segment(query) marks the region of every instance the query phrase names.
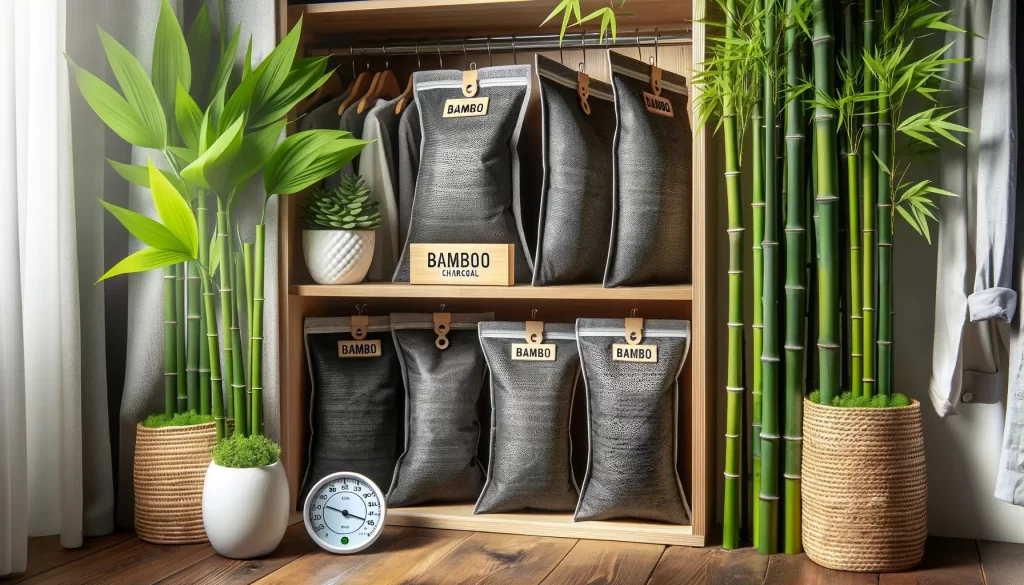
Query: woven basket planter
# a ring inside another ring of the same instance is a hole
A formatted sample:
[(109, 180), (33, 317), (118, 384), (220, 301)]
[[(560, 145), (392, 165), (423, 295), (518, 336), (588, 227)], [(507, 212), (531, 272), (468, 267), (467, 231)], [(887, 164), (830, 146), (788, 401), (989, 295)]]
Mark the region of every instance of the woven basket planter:
[(211, 451), (216, 443), (216, 425), (212, 423), (185, 427), (148, 428), (138, 425), (134, 463), (135, 529), (139, 539), (156, 544), (186, 544), (207, 542), (207, 536), (203, 525), (202, 498), (204, 479), (211, 460)]
[(804, 400), (802, 480), (802, 534), (805, 551), (811, 560), (828, 568), (850, 571), (888, 572), (907, 570), (919, 563), (924, 553), (927, 530), (927, 484), (920, 402), (901, 408), (840, 408), (823, 406)]

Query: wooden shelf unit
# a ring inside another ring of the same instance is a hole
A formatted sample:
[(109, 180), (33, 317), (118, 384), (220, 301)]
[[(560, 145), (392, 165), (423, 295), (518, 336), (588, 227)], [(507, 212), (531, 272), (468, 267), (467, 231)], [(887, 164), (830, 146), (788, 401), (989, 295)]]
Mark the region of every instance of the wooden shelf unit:
[[(704, 133), (693, 136), (692, 285), (605, 289), (599, 285), (539, 287), (420, 286), (398, 283), (366, 283), (348, 286), (312, 285), (301, 254), (300, 197), (283, 198), (279, 214), (280, 382), (281, 451), (293, 499), (297, 496), (307, 457), (309, 430), (309, 383), (302, 334), (303, 319), (315, 316), (353, 315), (356, 303), (369, 303), (368, 314), (436, 311), (441, 303), (454, 312), (493, 311), (499, 320), (526, 320), (535, 308), (539, 318), (551, 322), (571, 322), (580, 317), (626, 317), (634, 307), (645, 318), (682, 318), (691, 320), (692, 344), (680, 381), (679, 467), (681, 480), (692, 510), (692, 526), (626, 521), (572, 523), (571, 514), (530, 513), (473, 515), (471, 504), (427, 506), (388, 510), (387, 523), (398, 525), (696, 546), (706, 545), (715, 524), (715, 331), (708, 326), (714, 322), (716, 268), (714, 183), (707, 180)], [(557, 0), (364, 0), (324, 4), (290, 6), (278, 0), (279, 36), (304, 14), (304, 30), (300, 55), (305, 54), (307, 44), (332, 39), (458, 38), (500, 32), (532, 35)], [(690, 28), (690, 16), (703, 17), (703, 0), (629, 0), (626, 8), (637, 16), (619, 23), (620, 34), (633, 28)], [(692, 67), (704, 59), (704, 26), (692, 22), (692, 46), (661, 47), (661, 66), (690, 77)], [(444, 57), (445, 67), (459, 67), (459, 58)], [(519, 63), (529, 62), (533, 56), (520, 49)], [(424, 56), (424, 67), (434, 66)]]

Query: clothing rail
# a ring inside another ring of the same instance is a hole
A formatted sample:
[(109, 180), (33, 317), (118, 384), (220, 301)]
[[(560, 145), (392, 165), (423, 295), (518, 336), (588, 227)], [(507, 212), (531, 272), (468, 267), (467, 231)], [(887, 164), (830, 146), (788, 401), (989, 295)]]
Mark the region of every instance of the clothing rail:
[(614, 43), (608, 34), (602, 43), (598, 32), (567, 32), (560, 47), (558, 34), (537, 34), (420, 41), (387, 42), (374, 44), (363, 41), (356, 43), (334, 40), (310, 42), (306, 46), (310, 54), (329, 52), (337, 56), (380, 57), (418, 55), (423, 58), (432, 55), (515, 53), (522, 51), (598, 49), (638, 47), (654, 47), (692, 44), (692, 36), (689, 30), (675, 29), (663, 31), (621, 31)]

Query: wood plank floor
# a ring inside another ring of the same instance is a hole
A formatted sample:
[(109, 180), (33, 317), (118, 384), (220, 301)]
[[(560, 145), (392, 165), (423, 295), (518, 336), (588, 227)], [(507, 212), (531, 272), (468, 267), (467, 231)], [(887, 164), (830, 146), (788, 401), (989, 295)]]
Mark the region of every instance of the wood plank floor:
[(370, 552), (346, 556), (332, 555), (319, 550), (308, 537), (302, 524), (291, 525), (280, 547), (269, 557), (251, 561), (234, 561), (217, 556), (208, 545), (160, 546), (143, 543), (128, 532), (87, 540), (82, 549), (62, 550), (56, 537), (31, 539), (29, 547), (29, 570), (24, 574), (0, 578), (0, 584), (195, 584), (268, 585), (272, 584), (421, 585), (491, 584), (496, 585), (700, 585), (707, 584), (736, 585), (1020, 585), (1024, 584), (1024, 545), (930, 537), (925, 558), (917, 569), (905, 573), (880, 575), (837, 572), (817, 566), (804, 555), (777, 555), (766, 557), (749, 548), (729, 552), (715, 547), (700, 549), (654, 545), (395, 527), (388, 526)]

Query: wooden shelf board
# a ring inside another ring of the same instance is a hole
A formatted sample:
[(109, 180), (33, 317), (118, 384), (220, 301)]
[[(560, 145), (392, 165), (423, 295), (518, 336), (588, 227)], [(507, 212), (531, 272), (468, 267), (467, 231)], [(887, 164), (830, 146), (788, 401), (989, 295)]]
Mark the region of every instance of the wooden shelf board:
[[(409, 33), (425, 34), (434, 31), (471, 31), (475, 34), (491, 34), (499, 32), (517, 32), (521, 34), (536, 31), (557, 31), (561, 24), (561, 18), (556, 18), (543, 27), (539, 26), (557, 3), (553, 0), (355, 0), (357, 1), (296, 5), (288, 6), (288, 21), (294, 23), (300, 15), (305, 15), (304, 31), (315, 35), (358, 34), (386, 32), (391, 39)], [(620, 32), (637, 28), (660, 26), (662, 30), (674, 27), (687, 28), (692, 17), (692, 3), (678, 0), (630, 0), (622, 10), (633, 15), (619, 15), (618, 22)]]
[(510, 287), (487, 286), (433, 285), (411, 285), (407, 283), (386, 283), (366, 283), (351, 285), (292, 285), (288, 291), (294, 296), (360, 298), (433, 298), (522, 299), (675, 301), (687, 301), (692, 299), (692, 285), (673, 285), (642, 287), (605, 288), (597, 284), (534, 287), (529, 285), (518, 285)]
[(704, 546), (704, 536), (693, 534), (692, 527), (639, 521), (600, 521), (574, 522), (570, 513), (473, 514), (473, 504), (462, 504), (396, 508), (388, 508), (386, 516), (386, 524), (427, 528), (519, 534), (537, 536), (622, 541), (669, 545)]

